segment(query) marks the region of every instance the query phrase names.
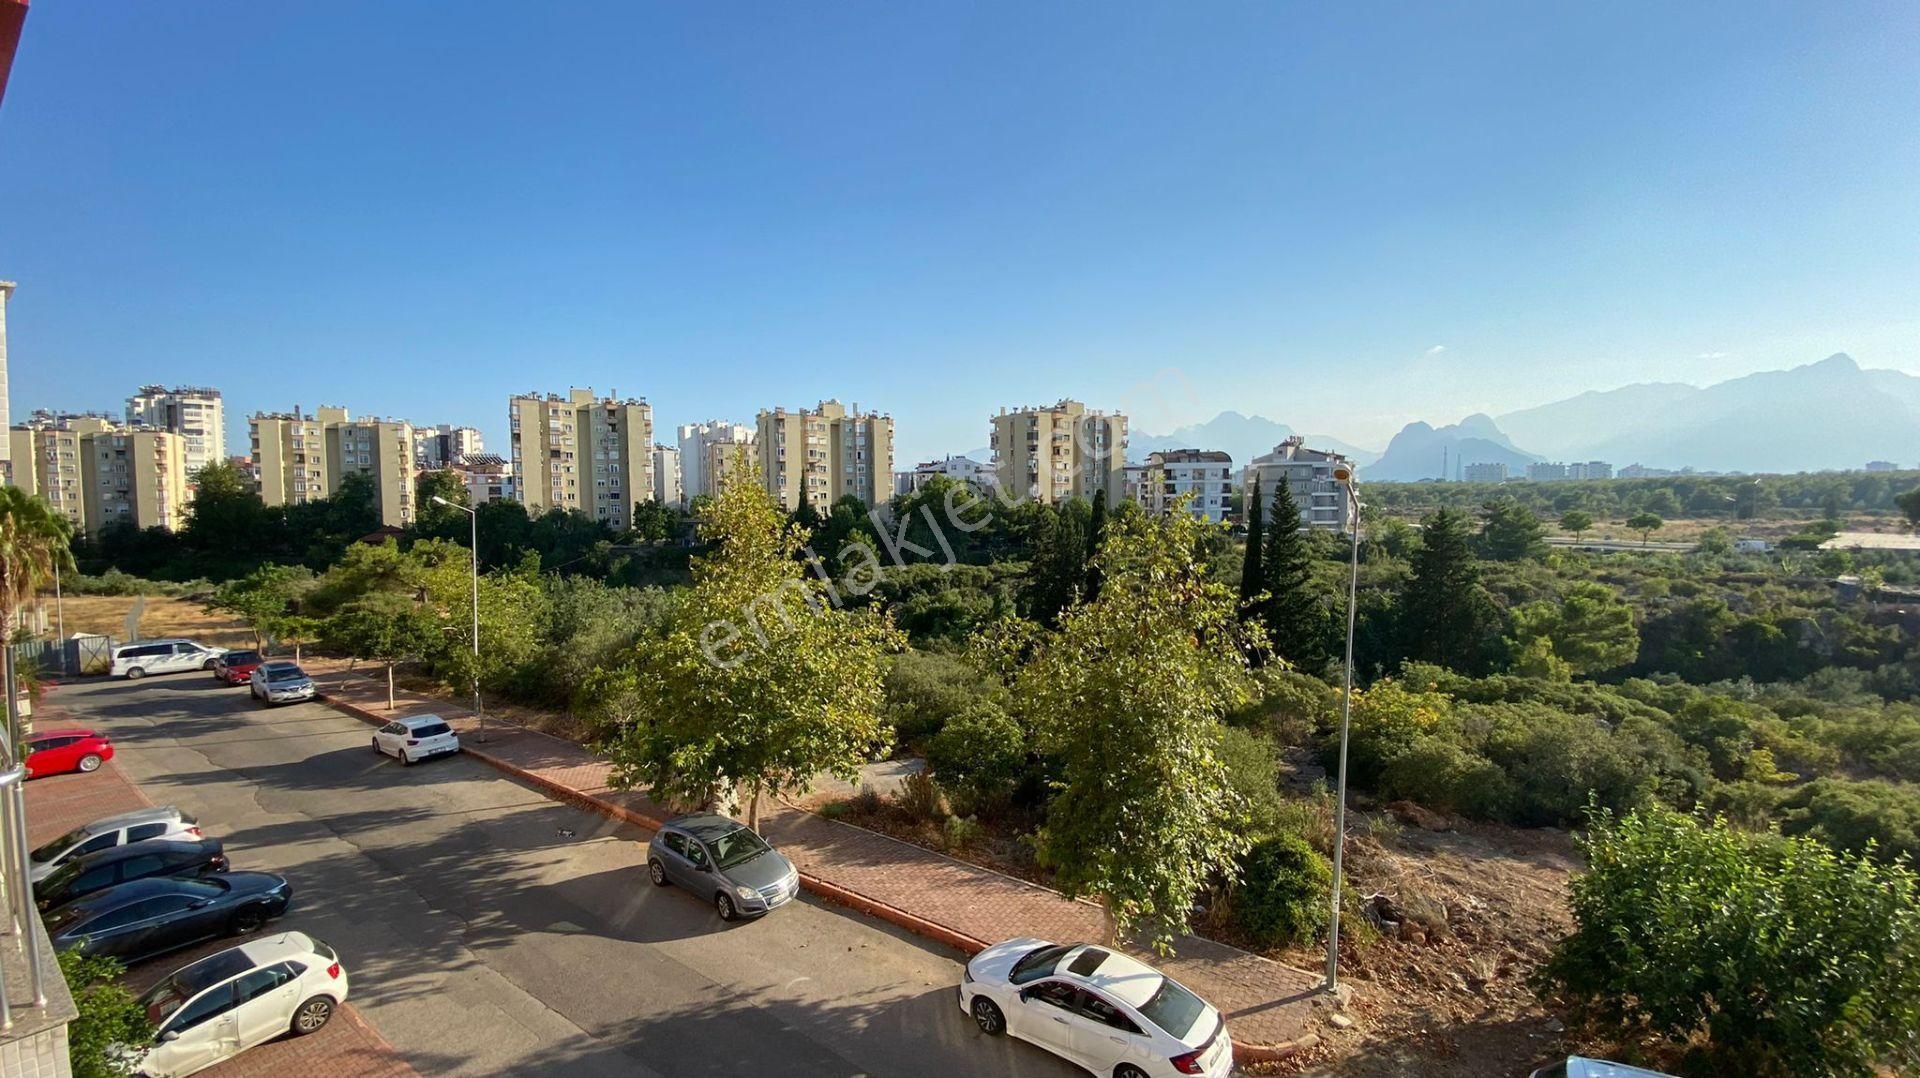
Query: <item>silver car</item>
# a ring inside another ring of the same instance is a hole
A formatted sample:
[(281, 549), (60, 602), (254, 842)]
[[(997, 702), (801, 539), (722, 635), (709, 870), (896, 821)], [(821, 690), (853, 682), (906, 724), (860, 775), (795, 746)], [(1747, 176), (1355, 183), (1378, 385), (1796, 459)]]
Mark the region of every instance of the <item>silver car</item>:
[(668, 821), (656, 834), (649, 844), (648, 871), (655, 886), (676, 884), (712, 902), (719, 915), (727, 921), (760, 916), (792, 900), (799, 888), (799, 875), (794, 865), (771, 847), (758, 834), (737, 821), (714, 814), (694, 814)]
[(284, 660), (265, 662), (254, 669), (250, 679), (250, 694), (268, 705), (313, 699), (316, 690), (312, 681), (296, 663)]

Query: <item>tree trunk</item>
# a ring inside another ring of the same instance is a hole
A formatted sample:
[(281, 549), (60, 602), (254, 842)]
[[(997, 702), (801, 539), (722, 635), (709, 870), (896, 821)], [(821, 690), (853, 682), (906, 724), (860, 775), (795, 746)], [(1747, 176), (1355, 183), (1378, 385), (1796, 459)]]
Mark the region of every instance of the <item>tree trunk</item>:
[(301, 661), (301, 643), (296, 640), (294, 644), (295, 650), (295, 662), (298, 663)]
[(395, 705), (394, 674), (395, 663), (389, 662), (386, 669), (387, 691), (388, 701), (386, 710), (392, 711)]
[(1103, 944), (1111, 949), (1117, 947), (1117, 934), (1110, 896), (1101, 895), (1099, 901), (1103, 916)]
[(759, 830), (760, 800), (762, 782), (760, 778), (756, 777), (752, 784), (747, 807), (747, 826), (756, 832)]

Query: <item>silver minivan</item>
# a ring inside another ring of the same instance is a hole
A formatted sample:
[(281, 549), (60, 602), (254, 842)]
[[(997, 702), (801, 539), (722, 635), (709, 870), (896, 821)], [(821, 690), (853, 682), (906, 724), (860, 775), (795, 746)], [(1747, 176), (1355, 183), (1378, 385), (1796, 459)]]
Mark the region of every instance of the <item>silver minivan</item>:
[(210, 670), (219, 656), (225, 654), (226, 649), (207, 646), (182, 638), (143, 641), (114, 648), (111, 676), (137, 679), (147, 675), (197, 670)]
[(723, 920), (760, 916), (792, 900), (799, 888), (799, 875), (794, 865), (771, 847), (757, 833), (737, 821), (714, 814), (693, 814), (669, 820), (655, 835), (649, 845), (648, 872), (656, 887), (674, 883), (711, 902)]

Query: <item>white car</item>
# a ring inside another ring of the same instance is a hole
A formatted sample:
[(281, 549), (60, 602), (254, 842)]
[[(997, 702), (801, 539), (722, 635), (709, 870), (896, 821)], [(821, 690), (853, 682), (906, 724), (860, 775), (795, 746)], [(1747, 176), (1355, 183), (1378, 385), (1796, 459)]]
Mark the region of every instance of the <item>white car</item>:
[(68, 832), (32, 851), (30, 855), (31, 879), (36, 884), (73, 859), (121, 845), (153, 839), (196, 840), (204, 836), (195, 818), (172, 806), (161, 806), (102, 818)]
[(959, 1005), (987, 1035), (1009, 1034), (1031, 1042), (1105, 1078), (1157, 1078), (1177, 1076), (1225, 1077), (1233, 1067), (1232, 1046), (1220, 1013), (1176, 981), (1127, 956), (1093, 945), (1061, 945), (1026, 937), (1001, 943), (976, 954), (964, 968)]
[(157, 1033), (153, 1045), (140, 1059), (137, 1072), (150, 1078), (177, 1078), (197, 1072), (288, 1032), (298, 1037), (320, 1030), (348, 996), (348, 976), (336, 953), (325, 943), (300, 932), (291, 932), (220, 951), (178, 970), (142, 996), (140, 1002)]
[(315, 685), (298, 664), (287, 660), (275, 660), (263, 663), (255, 668), (249, 679), (250, 693), (253, 698), (269, 705), (310, 700), (316, 695)]
[(446, 721), (438, 716), (429, 714), (397, 719), (379, 728), (372, 737), (372, 746), (376, 752), (394, 756), (405, 766), (433, 756), (457, 753), (461, 750), (458, 736)]
[(169, 639), (144, 641), (123, 645), (112, 650), (111, 676), (137, 679), (147, 675), (212, 669), (215, 660), (228, 649), (206, 646), (187, 639)]

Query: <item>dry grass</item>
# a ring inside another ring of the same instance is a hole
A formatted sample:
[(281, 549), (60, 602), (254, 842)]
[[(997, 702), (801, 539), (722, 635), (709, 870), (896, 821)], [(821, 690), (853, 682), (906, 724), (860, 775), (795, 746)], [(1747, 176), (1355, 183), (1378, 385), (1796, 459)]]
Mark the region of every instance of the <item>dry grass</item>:
[(73, 596), (63, 600), (66, 633), (90, 633), (106, 635), (117, 641), (130, 639), (128, 617), (136, 604), (144, 602), (138, 624), (138, 636), (145, 638), (180, 636), (208, 644), (230, 647), (254, 646), (254, 638), (243, 622), (224, 614), (209, 613), (197, 601), (165, 597)]

